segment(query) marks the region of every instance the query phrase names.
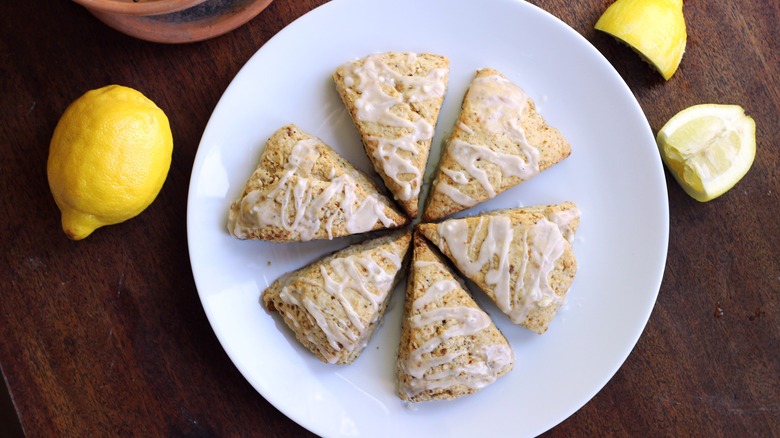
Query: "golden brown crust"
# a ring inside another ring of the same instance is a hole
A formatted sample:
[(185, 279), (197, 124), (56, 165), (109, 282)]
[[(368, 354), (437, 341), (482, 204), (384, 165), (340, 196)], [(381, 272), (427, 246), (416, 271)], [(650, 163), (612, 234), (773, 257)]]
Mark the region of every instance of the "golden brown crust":
[[(414, 402), (452, 399), (476, 392), (513, 369), (513, 355), (506, 339), (492, 322), (487, 327), (472, 334), (452, 337), (440, 344), (429, 353), (423, 354), (421, 358), (440, 357), (449, 354), (456, 357), (426, 371), (422, 378), (413, 376), (408, 370), (415, 359), (409, 359), (415, 351), (433, 338), (440, 336), (460, 322), (453, 318), (422, 326), (412, 326), (411, 319), (427, 312), (445, 308), (464, 308), (474, 309), (490, 319), (478, 306), (425, 238), (416, 232), (413, 241), (413, 258), (408, 280), (401, 339), (397, 359), (397, 394), (404, 400)], [(423, 306), (414, 306), (435, 283), (449, 280), (458, 286)], [(464, 370), (467, 365), (476, 366), (478, 364), (489, 370), (489, 377), (475, 385), (475, 377)], [(485, 348), (506, 353), (505, 361), (492, 360), (484, 356)], [(445, 383), (435, 380), (432, 375), (453, 374), (453, 380)]]
[[(246, 183), (239, 199), (231, 204), (228, 216), (228, 228), (233, 236), (243, 239), (255, 239), (279, 242), (306, 240), (300, 229), (293, 229), (275, 224), (259, 224), (244, 219), (251, 214), (243, 210), (255, 205), (248, 195), (263, 201), (270, 199), (272, 210), (281, 212), (288, 223), (296, 216), (297, 208), (294, 202), (287, 202), (287, 192), (299, 182), (305, 182), (312, 199), (324, 192), (337, 178), (347, 174), (354, 182), (354, 206), (374, 197), (384, 215), (394, 224), (388, 227), (403, 226), (409, 222), (407, 218), (394, 208), (391, 200), (382, 194), (374, 183), (321, 140), (290, 124), (279, 129), (267, 141), (258, 166)], [(345, 212), (345, 195), (342, 191), (335, 194), (325, 206), (316, 212), (316, 218), (320, 223), (320, 228), (309, 238), (314, 239), (333, 238), (353, 234), (348, 230)], [(293, 148), (300, 142), (312, 142), (319, 157), (306, 175), (296, 172), (285, 180), (287, 168)], [(371, 230), (386, 228), (381, 220), (376, 220)], [(288, 186), (282, 189), (278, 187), (286, 181)]]
[[(393, 126), (377, 122), (360, 120), (356, 103), (361, 96), (357, 81), (352, 82), (353, 78), (347, 79), (350, 68), (362, 66), (368, 58), (364, 58), (340, 66), (332, 75), (338, 92), (349, 112), (355, 125), (360, 133), (364, 147), (375, 168), (396, 200), (410, 218), (418, 217), (419, 186), (412, 189), (416, 192), (408, 199), (402, 199), (399, 194), (404, 190), (402, 185), (387, 173), (382, 164), (376, 157), (379, 139), (396, 139), (410, 133), (411, 129), (407, 127)], [(406, 52), (387, 52), (378, 55), (379, 59), (392, 70), (404, 76), (426, 77), (436, 69), (444, 69), (447, 73), (441, 79), (445, 89), (448, 81), (449, 61), (446, 57), (429, 53), (413, 54)], [(443, 100), (443, 93), (440, 97), (417, 101), (405, 101), (392, 107), (392, 113), (412, 123), (422, 119), (435, 128)], [(415, 152), (398, 149), (397, 154), (417, 169), (421, 175), (424, 173), (431, 145), (432, 137), (415, 142)], [(389, 81), (381, 85), (382, 91), (391, 97), (403, 97), (405, 84), (400, 82), (393, 83)], [(410, 181), (413, 177), (408, 172), (397, 176), (404, 181)]]
[[(385, 311), (387, 303), (396, 284), (400, 278), (405, 261), (410, 253), (411, 231), (399, 230), (388, 235), (348, 247), (281, 277), (263, 292), (261, 301), (269, 311), (278, 311), (286, 324), (295, 334), (297, 340), (325, 363), (350, 364), (359, 357)], [(381, 282), (365, 282), (364, 287), (377, 298), (378, 305), (375, 309), (369, 299), (349, 285), (337, 288), (335, 292), (326, 288), (326, 274), (329, 280), (344, 283), (348, 274), (341, 270), (345, 261), (350, 263), (348, 266), (371, 278), (384, 278)], [(342, 348), (334, 348), (331, 342), (333, 335), (329, 336), (320, 324), (324, 321), (332, 326), (327, 330), (338, 331), (332, 327), (341, 327), (344, 332), (357, 337), (352, 347), (339, 344)], [(353, 310), (365, 328), (357, 327), (349, 315)], [(365, 270), (367, 265), (381, 269), (384, 274), (375, 271), (372, 277)], [(341, 294), (349, 305), (349, 310), (335, 294)]]
[[(459, 220), (467, 226), (466, 242), (474, 242), (469, 249), (469, 256), (472, 260), (477, 259), (482, 245), (488, 233), (488, 227), (482, 222), (483, 218), (500, 216), (509, 218), (513, 239), (509, 247), (508, 258), (508, 273), (527, 272), (522, 269), (525, 255), (524, 251), (525, 247), (521, 242), (525, 232), (544, 219), (556, 223), (562, 237), (572, 236), (579, 225), (579, 211), (573, 203), (568, 202), (560, 205), (546, 205), (496, 211), (480, 215), (457, 219), (449, 219), (440, 224), (426, 223), (417, 224), (416, 229), (436, 246), (463, 272), (465, 268), (459, 264), (447, 242), (440, 233), (440, 225)], [(570, 239), (564, 239), (565, 243), (562, 254), (557, 258), (546, 279), (551, 288), (561, 301), (545, 306), (533, 306), (524, 320), (514, 322), (537, 333), (541, 334), (545, 332), (560, 306), (560, 302), (565, 302), (565, 297), (576, 273), (577, 265), (574, 254), (569, 244)], [(489, 282), (487, 277), (488, 271), (496, 269), (499, 262), (497, 258), (483, 266), (478, 272), (467, 276), (493, 300), (497, 302), (496, 283)], [(509, 289), (514, 290), (517, 283), (519, 274), (510, 274)], [(561, 215), (556, 218), (557, 214), (575, 211), (577, 215)], [(562, 218), (569, 218), (565, 223), (560, 223)]]
[[(465, 170), (452, 156), (452, 151), (457, 140), (472, 144), (486, 146), (497, 152), (513, 155), (524, 156), (517, 142), (504, 133), (496, 133), (484, 128), (484, 123), (467, 92), (462, 105), (461, 111), (446, 146), (427, 200), (423, 215), (423, 221), (434, 221), (470, 207), (458, 203), (442, 191), (443, 184), (451, 186), (464, 195), (474, 200), (475, 204), (486, 201), (492, 197), (478, 181), (472, 178), (466, 183), (459, 183), (441, 170), (445, 169), (456, 172), (461, 172)], [(571, 152), (570, 145), (558, 130), (548, 125), (542, 116), (537, 113), (534, 102), (528, 97), (521, 124), (527, 143), (539, 151), (539, 171), (543, 171), (569, 156)], [(483, 161), (478, 166), (486, 172), (497, 194), (526, 180), (518, 176), (503, 174), (498, 166), (487, 161)], [(505, 79), (504, 75), (493, 69), (483, 69), (476, 72), (475, 79), (495, 75)]]

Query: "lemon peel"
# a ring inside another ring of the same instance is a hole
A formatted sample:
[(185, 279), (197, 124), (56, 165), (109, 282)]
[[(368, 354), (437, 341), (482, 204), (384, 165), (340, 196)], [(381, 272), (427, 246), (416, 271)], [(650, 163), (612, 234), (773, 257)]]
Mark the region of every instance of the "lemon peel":
[(609, 6), (596, 23), (595, 29), (609, 34), (630, 47), (659, 72), (668, 81), (677, 70), (684, 54), (687, 38), (682, 0), (618, 0)]
[(657, 134), (657, 143), (664, 162), (683, 189), (696, 200), (704, 202), (714, 199), (732, 188), (750, 169), (756, 155), (755, 121), (745, 113), (743, 108), (737, 105), (703, 104), (690, 107), (679, 112), (668, 121)]
[(138, 215), (154, 201), (167, 177), (172, 157), (173, 140), (168, 118), (159, 107), (137, 90), (117, 85), (109, 85), (86, 93), (71, 103), (60, 118), (52, 136), (47, 164), (47, 173), (50, 189), (62, 216), (62, 228), (68, 237), (75, 240), (83, 239), (102, 226), (120, 223)]

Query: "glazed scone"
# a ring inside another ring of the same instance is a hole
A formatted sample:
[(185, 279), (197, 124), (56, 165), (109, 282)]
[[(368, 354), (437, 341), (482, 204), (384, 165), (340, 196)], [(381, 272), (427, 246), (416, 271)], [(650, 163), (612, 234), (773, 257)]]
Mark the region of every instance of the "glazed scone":
[(571, 151), (570, 145), (557, 129), (550, 127), (536, 111), (534, 103), (521, 88), (494, 69), (484, 69), (477, 72), (464, 98), (459, 116), (445, 147), (423, 214), (423, 221), (437, 220), (490, 199), (507, 189), (529, 179), (570, 155)]
[(438, 116), (447, 87), (449, 72), (449, 60), (445, 57), (428, 53), (388, 52), (372, 54), (364, 58), (348, 62), (341, 66), (332, 74), (337, 90), (348, 110), (361, 136), (364, 147), (375, 168), (396, 200), (411, 219), (418, 217), (418, 204), (423, 174), (425, 169)]
[(397, 359), (397, 394), (404, 400), (412, 402), (452, 399), (474, 393), (491, 384), (513, 369), (514, 355), (508, 342), (489, 317), (476, 303), (457, 280), (425, 238), (415, 232), (413, 243), (413, 257), (407, 287), (401, 338)]
[(377, 186), (364, 174), (355, 168), (321, 140), (291, 124), (283, 127), (274, 133), (266, 143), (259, 165), (247, 182), (239, 199), (231, 204), (228, 215), (228, 228), (231, 235), (240, 239), (256, 239), (277, 242), (306, 241), (314, 239), (327, 239), (385, 228), (395, 228), (408, 223), (408, 218), (394, 208), (390, 199), (379, 192)]
[(298, 341), (324, 362), (343, 365), (352, 363), (363, 351), (385, 311), (387, 303), (400, 276), (411, 243), (411, 231), (399, 230), (388, 235), (348, 247), (281, 277), (263, 292), (262, 301), (269, 311), (278, 311), (286, 324), (295, 334)]
[(560, 306), (566, 302), (566, 295), (578, 268), (570, 244), (579, 225), (580, 211), (574, 203), (567, 202), (562, 204), (502, 210), (477, 216), (446, 220), (438, 224), (427, 223), (418, 225), (418, 230), (442, 250), (444, 254), (452, 260), (458, 269), (484, 291), (513, 322), (540, 334), (545, 332)]

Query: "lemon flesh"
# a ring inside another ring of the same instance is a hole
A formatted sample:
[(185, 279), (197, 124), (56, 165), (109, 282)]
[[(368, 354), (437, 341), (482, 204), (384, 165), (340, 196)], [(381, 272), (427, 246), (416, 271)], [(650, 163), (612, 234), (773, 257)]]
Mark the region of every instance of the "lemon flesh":
[(62, 214), (62, 227), (68, 237), (75, 240), (83, 239), (99, 227), (119, 223), (136, 216), (148, 207), (157, 196), (167, 176), (170, 167), (173, 143), (169, 122), (163, 111), (141, 93), (128, 87), (113, 85), (86, 92), (68, 107), (60, 118), (51, 140), (47, 168), (47, 174), (52, 195)]
[(735, 105), (704, 104), (690, 107), (678, 113), (667, 122), (658, 133), (657, 142), (663, 160), (675, 178), (686, 192), (695, 199), (702, 202), (711, 200), (721, 195), (733, 187), (749, 170), (754, 160), (756, 151), (755, 131), (756, 127), (753, 119), (746, 115), (742, 107)]
[(641, 55), (643, 59), (649, 63), (667, 80), (671, 78), (678, 68), (685, 50), (687, 38), (685, 22), (682, 9), (682, 0), (618, 0), (607, 8), (595, 25), (595, 29), (608, 33), (620, 41), (625, 43)]

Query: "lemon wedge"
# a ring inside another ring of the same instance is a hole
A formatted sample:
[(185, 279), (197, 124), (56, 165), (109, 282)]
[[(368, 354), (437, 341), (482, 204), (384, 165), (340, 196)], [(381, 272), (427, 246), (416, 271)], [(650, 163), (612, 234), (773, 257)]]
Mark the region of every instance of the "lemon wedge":
[(637, 52), (646, 61), (659, 71), (665, 80), (669, 80), (678, 68), (684, 53), (687, 39), (686, 26), (682, 10), (683, 6), (682, 0), (618, 0), (607, 8), (595, 25), (595, 29), (608, 33), (620, 41), (625, 43)]
[(756, 151), (755, 122), (751, 117), (746, 115), (742, 107), (735, 105), (702, 104), (690, 107), (673, 116), (658, 132), (657, 143), (664, 162), (685, 191), (696, 200), (703, 202), (714, 199), (732, 188), (749, 170), (754, 160)]

